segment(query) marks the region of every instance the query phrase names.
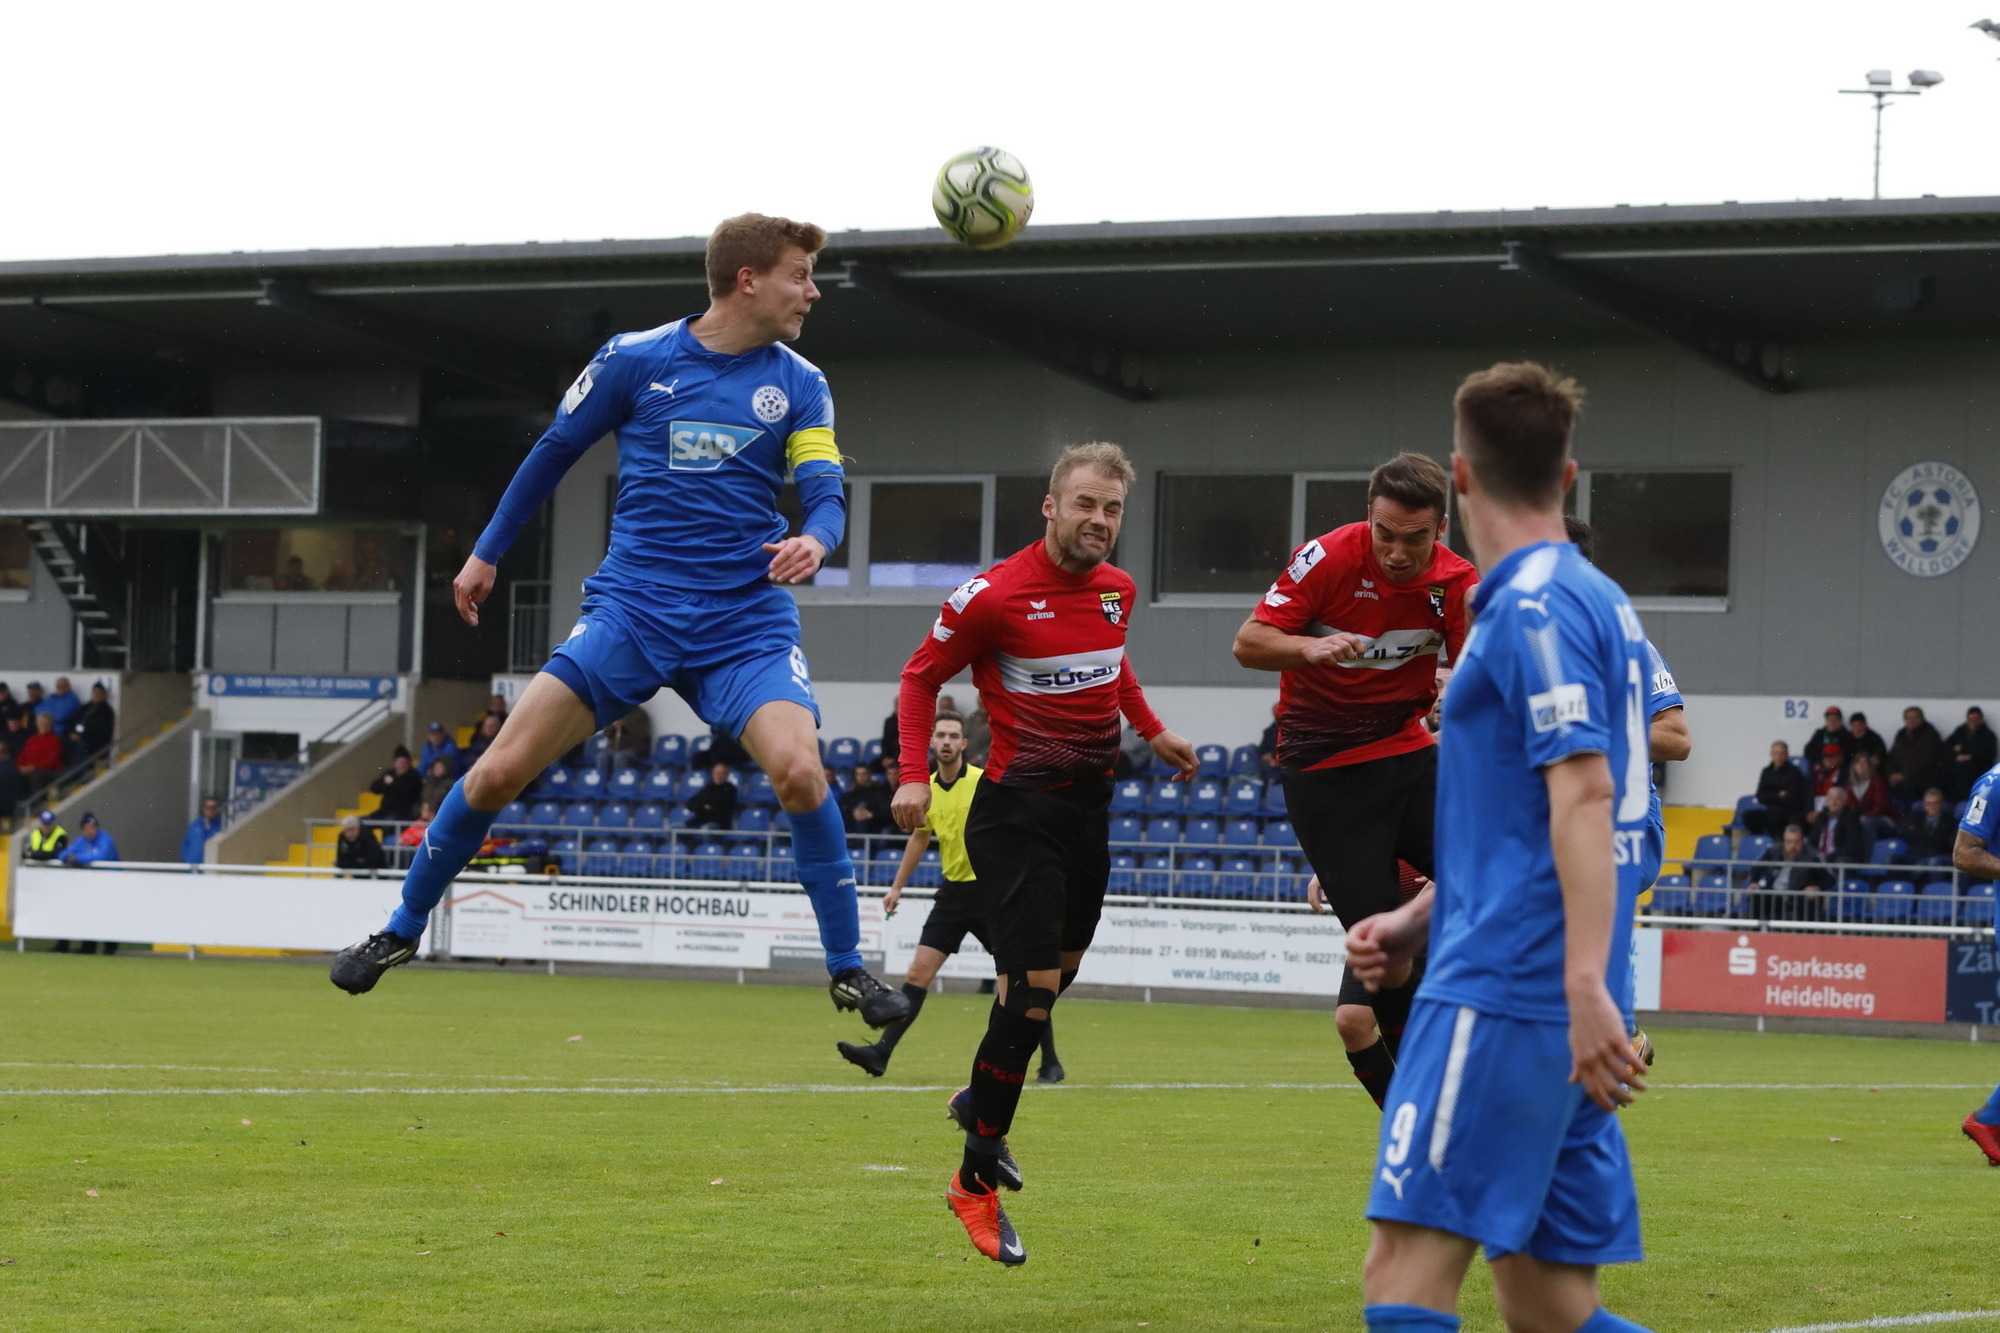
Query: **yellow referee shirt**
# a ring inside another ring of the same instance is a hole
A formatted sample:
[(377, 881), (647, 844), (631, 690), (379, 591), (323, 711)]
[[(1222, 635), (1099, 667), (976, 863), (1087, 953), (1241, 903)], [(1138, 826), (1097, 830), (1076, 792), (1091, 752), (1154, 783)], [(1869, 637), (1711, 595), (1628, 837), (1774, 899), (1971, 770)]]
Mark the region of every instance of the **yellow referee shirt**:
[(977, 878), (965, 850), (964, 829), (975, 787), (983, 775), (982, 768), (966, 764), (958, 779), (947, 788), (933, 773), (930, 783), (932, 800), (925, 826), (938, 843), (943, 874), (946, 880), (961, 883), (972, 882)]

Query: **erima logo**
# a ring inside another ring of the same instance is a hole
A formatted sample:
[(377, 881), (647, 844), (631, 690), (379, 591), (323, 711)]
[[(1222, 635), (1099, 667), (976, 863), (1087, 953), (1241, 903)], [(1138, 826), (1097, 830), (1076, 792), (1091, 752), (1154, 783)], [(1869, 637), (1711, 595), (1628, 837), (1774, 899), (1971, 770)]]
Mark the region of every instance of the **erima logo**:
[(1037, 601), (1030, 599), (1029, 606), (1035, 610), (1045, 610), (1047, 606), (1046, 600)]
[(1028, 605), (1033, 609), (1024, 617), (1030, 621), (1050, 620), (1055, 618), (1055, 613), (1047, 610), (1047, 600), (1038, 601), (1030, 600)]
[(1380, 596), (1375, 592), (1367, 590), (1365, 587), (1354, 591), (1353, 598), (1361, 599), (1380, 600)]
[(1569, 725), (1589, 722), (1588, 699), (1581, 684), (1567, 683), (1557, 685), (1549, 691), (1532, 695), (1529, 700), (1532, 724), (1536, 732), (1543, 733)]
[(676, 422), (670, 428), (670, 469), (684, 471), (714, 471), (753, 443), (765, 432), (743, 427), (700, 422)]
[(1393, 1173), (1386, 1167), (1382, 1167), (1380, 1173), (1381, 1179), (1392, 1187), (1399, 1202), (1403, 1199), (1403, 1189), (1408, 1177), (1414, 1171), (1413, 1167), (1405, 1168), (1401, 1173)]

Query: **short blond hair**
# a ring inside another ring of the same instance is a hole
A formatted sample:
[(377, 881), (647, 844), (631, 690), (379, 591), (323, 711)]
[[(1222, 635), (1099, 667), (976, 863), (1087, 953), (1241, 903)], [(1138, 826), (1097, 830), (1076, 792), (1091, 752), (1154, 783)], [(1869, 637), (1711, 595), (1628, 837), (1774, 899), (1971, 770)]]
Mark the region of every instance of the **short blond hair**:
[(1059, 495), (1064, 481), (1070, 473), (1080, 468), (1091, 468), (1129, 488), (1136, 479), (1136, 470), (1122, 448), (1115, 443), (1095, 441), (1065, 448), (1052, 469), (1049, 486), (1049, 495)]

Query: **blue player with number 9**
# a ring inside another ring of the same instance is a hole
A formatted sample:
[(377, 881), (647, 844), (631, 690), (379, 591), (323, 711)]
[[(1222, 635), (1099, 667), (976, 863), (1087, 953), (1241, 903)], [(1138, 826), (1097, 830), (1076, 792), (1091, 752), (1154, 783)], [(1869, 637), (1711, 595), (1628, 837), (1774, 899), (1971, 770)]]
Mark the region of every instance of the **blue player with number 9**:
[(1535, 364), (1516, 362), (1470, 375), (1456, 394), (1453, 482), (1482, 579), (1473, 602), (1475, 621), (1446, 694), (1438, 784), (1436, 886), (1400, 909), (1359, 922), (1349, 937), (1350, 965), (1366, 980), (1417, 949), (1428, 925), (1428, 965), (1387, 1100), (1367, 1214), (1376, 1224), (1363, 1280), (1370, 1333), (1440, 1333), (1458, 1329), (1457, 1296), (1475, 1249), (1485, 1247), (1501, 1312), (1510, 1330), (1609, 1333), (1640, 1328), (1600, 1307), (1597, 1266), (1641, 1259), (1637, 1194), (1616, 1110), (1645, 1086), (1631, 1032), (1631, 923), (1647, 856), (1650, 661), (1643, 629), (1626, 596), (1566, 541), (1561, 502), (1576, 473), (1568, 442), (1583, 391), (1572, 381)]
[[(823, 374), (789, 349), (819, 293), (811, 273), (826, 233), (810, 223), (747, 213), (721, 223), (709, 239), (704, 260), (712, 304), (703, 314), (609, 340), (570, 387), (552, 424), (520, 467), (453, 586), (458, 612), (475, 627), (503, 554), (578, 458), (607, 434), (618, 440), (618, 486), (608, 553), (585, 589), (581, 618), (526, 690), (487, 751), (446, 798), (427, 831), (386, 929), (341, 952), (330, 971), (333, 984), (357, 996), (415, 953), (430, 912), (482, 842), (494, 819), (548, 764), (664, 687), (677, 691), (703, 720), (738, 738), (768, 775), (790, 820), (796, 869), (817, 915), (835, 1003), (878, 1028), (908, 1016), (910, 1002), (862, 968), (855, 883), (840, 812), (829, 796), (817, 742), (818, 712), (800, 639), (797, 605), (782, 586), (809, 580), (845, 534), (845, 501), (831, 396)], [(776, 502), (789, 477), (798, 486), (803, 531), (790, 537)]]

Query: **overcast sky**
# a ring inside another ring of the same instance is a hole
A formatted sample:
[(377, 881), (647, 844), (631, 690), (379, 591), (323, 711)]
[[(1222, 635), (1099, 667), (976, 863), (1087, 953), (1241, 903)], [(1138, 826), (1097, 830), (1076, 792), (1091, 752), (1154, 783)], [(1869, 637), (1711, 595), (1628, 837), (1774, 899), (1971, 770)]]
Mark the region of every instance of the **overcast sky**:
[(1009, 148), (1031, 169), (1042, 223), (1869, 196), (1870, 100), (1836, 95), (1873, 67), (1940, 69), (1946, 84), (1887, 113), (1883, 195), (2000, 195), (2000, 43), (1967, 28), (2000, 0), (1575, 2), (1223, 3), (762, 3), (285, 3), (22, 4), (6, 18), (0, 108), (11, 151), (0, 207), (0, 259), (689, 235), (746, 208), (810, 218), (832, 229), (927, 226), (929, 182), (945, 156), (984, 142)]

